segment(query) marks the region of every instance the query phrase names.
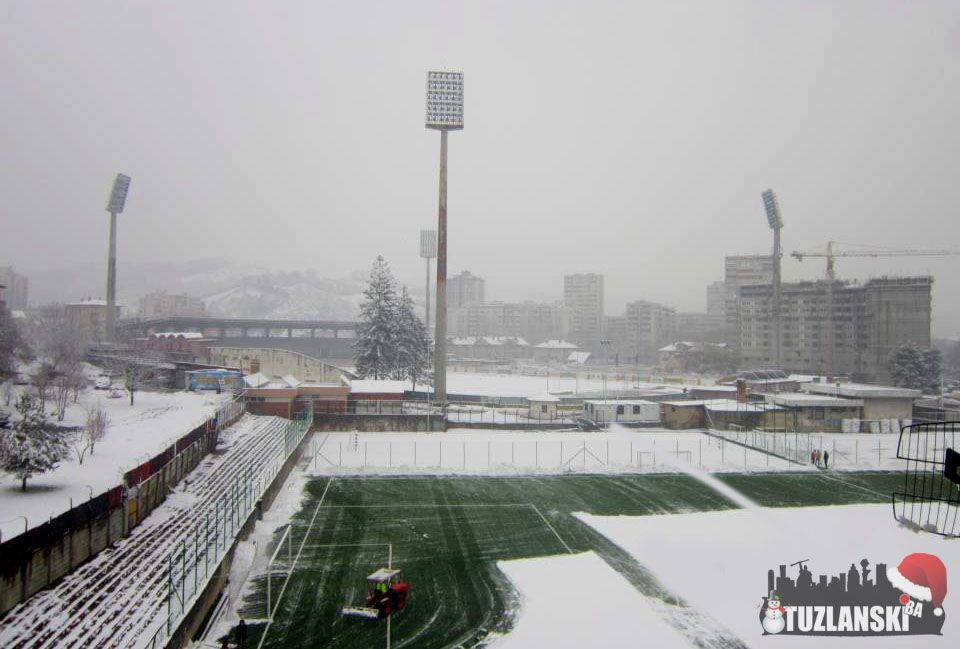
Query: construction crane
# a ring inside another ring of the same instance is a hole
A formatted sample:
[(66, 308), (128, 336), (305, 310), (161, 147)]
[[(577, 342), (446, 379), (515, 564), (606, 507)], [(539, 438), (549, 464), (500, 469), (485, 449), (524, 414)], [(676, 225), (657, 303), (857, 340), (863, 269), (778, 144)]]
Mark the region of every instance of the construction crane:
[(827, 259), (826, 276), (828, 280), (835, 280), (835, 257), (876, 257), (951, 256), (960, 255), (960, 250), (954, 249), (932, 250), (898, 249), (876, 250), (848, 250), (838, 251), (834, 250), (835, 241), (827, 241), (826, 252), (809, 252), (793, 251), (790, 255), (802, 262), (805, 257), (822, 257)]
[(834, 309), (834, 301), (833, 296), (835, 276), (835, 257), (896, 257), (949, 256), (960, 255), (960, 250), (954, 249), (928, 250), (904, 249), (869, 250), (848, 250), (838, 251), (834, 250), (834, 241), (827, 241), (826, 252), (809, 252), (793, 251), (790, 255), (802, 262), (805, 257), (821, 257), (826, 258), (827, 300), (827, 316), (828, 320), (825, 333), (825, 362), (827, 373), (832, 374), (834, 370), (835, 324), (833, 319)]

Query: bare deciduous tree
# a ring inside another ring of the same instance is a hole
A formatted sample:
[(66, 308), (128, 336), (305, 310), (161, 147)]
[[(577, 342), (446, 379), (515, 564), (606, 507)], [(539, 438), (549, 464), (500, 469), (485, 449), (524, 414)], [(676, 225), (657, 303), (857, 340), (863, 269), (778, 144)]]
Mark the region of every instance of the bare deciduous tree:
[(87, 452), (93, 456), (96, 443), (103, 439), (110, 424), (109, 416), (101, 404), (97, 403), (96, 405), (88, 407), (86, 411), (86, 418), (84, 426), (75, 439), (74, 448), (79, 463), (82, 463)]

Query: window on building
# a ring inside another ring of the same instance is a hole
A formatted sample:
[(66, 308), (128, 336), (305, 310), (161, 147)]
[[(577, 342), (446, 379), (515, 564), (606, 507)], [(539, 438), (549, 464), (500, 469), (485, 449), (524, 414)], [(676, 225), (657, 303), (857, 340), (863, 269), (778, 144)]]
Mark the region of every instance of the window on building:
[(633, 414), (640, 414), (640, 406), (638, 405), (634, 405), (633, 408)]
[(624, 413), (624, 406), (622, 405), (618, 405), (616, 410), (616, 414), (619, 415), (623, 415)]
[(548, 406), (545, 404), (541, 404), (541, 413), (546, 413), (548, 410)]

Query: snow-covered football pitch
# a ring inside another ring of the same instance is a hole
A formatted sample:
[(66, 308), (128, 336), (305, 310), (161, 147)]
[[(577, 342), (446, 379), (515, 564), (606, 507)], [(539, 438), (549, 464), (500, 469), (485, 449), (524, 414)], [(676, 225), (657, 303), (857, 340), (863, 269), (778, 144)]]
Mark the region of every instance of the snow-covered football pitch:
[[(753, 543), (776, 542), (752, 537), (748, 522), (740, 520), (736, 503), (692, 476), (674, 473), (639, 475), (447, 476), (315, 476), (306, 483), (306, 494), (269, 572), (271, 617), (267, 615), (267, 576), (255, 577), (239, 613), (250, 622), (252, 646), (281, 648), (456, 647), (550, 648), (593, 646), (719, 647), (757, 646), (760, 636), (742, 631), (753, 628), (722, 618), (696, 601), (698, 594), (673, 574), (666, 540), (648, 560), (628, 542), (630, 536), (621, 529), (608, 530), (602, 522), (675, 520), (712, 511), (735, 527), (717, 540), (715, 564), (730, 544), (749, 550)], [(889, 495), (903, 480), (902, 474), (871, 472), (832, 474), (809, 471), (718, 475), (715, 479), (788, 518), (786, 507), (807, 507), (806, 512), (858, 510), (858, 503), (889, 503)], [(362, 605), (366, 592), (365, 575), (389, 564), (402, 569), (413, 590), (406, 609), (385, 622), (342, 617), (342, 606)], [(750, 586), (743, 620), (754, 620), (769, 567), (762, 557), (748, 574), (720, 574), (709, 577), (723, 593), (723, 580), (739, 580)], [(869, 505), (871, 525), (907, 534), (891, 518), (888, 505)], [(704, 522), (704, 538), (686, 549), (710, 555), (713, 528)], [(681, 532), (696, 537), (696, 523)], [(831, 543), (845, 545), (854, 540), (837, 537)], [(878, 530), (862, 529), (855, 534), (871, 535)], [(278, 530), (274, 546), (287, 530)], [(828, 529), (808, 532), (828, 536)]]

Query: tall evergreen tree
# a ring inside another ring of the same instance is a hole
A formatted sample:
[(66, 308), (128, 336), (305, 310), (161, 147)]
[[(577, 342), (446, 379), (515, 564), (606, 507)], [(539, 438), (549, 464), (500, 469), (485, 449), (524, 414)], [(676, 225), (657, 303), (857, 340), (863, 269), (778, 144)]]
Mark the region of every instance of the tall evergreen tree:
[(398, 332), (394, 375), (395, 379), (410, 379), (415, 391), (417, 383), (427, 376), (430, 359), (430, 347), (427, 329), (422, 320), (415, 314), (415, 304), (404, 285), (398, 306)]
[(21, 481), (21, 490), (26, 491), (27, 480), (37, 474), (54, 469), (69, 454), (69, 446), (66, 432), (49, 422), (42, 407), (29, 395), (23, 394), (17, 404), (16, 410), (20, 417), (9, 430), (0, 430), (0, 469), (12, 474)]
[(931, 349), (920, 349), (913, 345), (904, 345), (897, 348), (891, 355), (889, 369), (894, 379), (895, 385), (921, 390), (928, 393), (939, 393), (942, 368), (942, 355), (939, 350)]
[(5, 305), (0, 302), (0, 382), (16, 374), (17, 368), (16, 362), (17, 358), (23, 351), (23, 341), (16, 323)]
[(390, 376), (395, 365), (398, 324), (398, 305), (394, 278), (387, 263), (382, 256), (378, 256), (374, 264), (361, 306), (357, 340), (354, 345), (354, 363), (358, 375), (365, 378), (384, 379)]

